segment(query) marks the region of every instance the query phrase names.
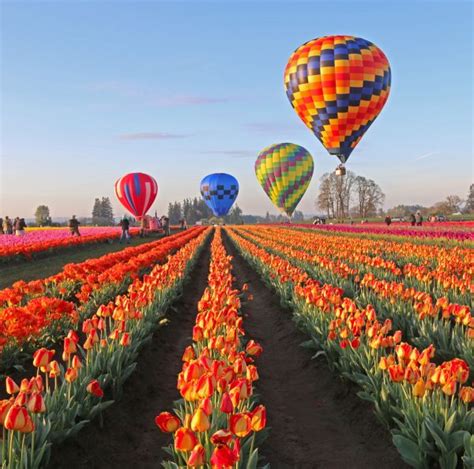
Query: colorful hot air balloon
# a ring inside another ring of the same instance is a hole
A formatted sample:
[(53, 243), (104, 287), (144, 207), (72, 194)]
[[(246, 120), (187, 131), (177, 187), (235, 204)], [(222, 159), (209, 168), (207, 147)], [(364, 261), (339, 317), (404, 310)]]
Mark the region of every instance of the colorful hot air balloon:
[(306, 149), (298, 145), (291, 143), (281, 143), (272, 145), (264, 149), (259, 155), (255, 163), (255, 173), (260, 184), (274, 205), (290, 217), (308, 188), (314, 171), (314, 165), (312, 156)]
[(116, 181), (115, 186), (115, 192), (118, 199), (125, 208), (133, 215), (137, 218), (143, 217), (152, 205), (158, 193), (158, 184), (154, 178), (144, 173), (137, 172), (125, 175)]
[(237, 197), (239, 192), (239, 184), (234, 176), (224, 173), (215, 173), (207, 176), (201, 181), (200, 188), (201, 194), (205, 202), (213, 212), (215, 216), (226, 216)]
[(330, 154), (337, 156), (342, 163), (346, 162), (354, 148), (381, 111), (387, 100), (390, 91), (391, 73), (389, 62), (383, 52), (372, 43), (364, 39), (351, 36), (338, 35), (314, 39), (300, 46), (291, 56), (287, 64), (284, 75), (286, 93), (291, 104), (300, 118), (313, 132)]

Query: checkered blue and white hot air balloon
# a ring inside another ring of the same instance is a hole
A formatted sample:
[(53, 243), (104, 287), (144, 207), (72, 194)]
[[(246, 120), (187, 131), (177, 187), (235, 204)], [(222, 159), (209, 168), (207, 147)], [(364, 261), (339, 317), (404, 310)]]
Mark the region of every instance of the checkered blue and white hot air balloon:
[(145, 215), (155, 200), (158, 192), (158, 184), (154, 178), (144, 173), (137, 172), (126, 174), (115, 182), (115, 192), (118, 199), (125, 208), (134, 216), (139, 219)]
[(231, 175), (224, 173), (213, 173), (203, 178), (200, 185), (200, 190), (204, 201), (216, 216), (225, 216), (229, 211), (238, 196), (239, 190), (239, 185), (237, 179)]

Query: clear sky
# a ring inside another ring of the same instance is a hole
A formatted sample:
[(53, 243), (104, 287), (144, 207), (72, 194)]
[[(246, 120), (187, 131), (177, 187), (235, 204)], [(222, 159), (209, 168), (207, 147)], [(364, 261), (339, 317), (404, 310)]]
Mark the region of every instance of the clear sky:
[(392, 88), (388, 103), (349, 159), (348, 168), (378, 182), (387, 195), (386, 206), (405, 203), (431, 204), (453, 193), (466, 197), (473, 170), (473, 7), (471, 1), (325, 2), (133, 2), (21, 2), (1, 3), (1, 112), (2, 126), (1, 145), (0, 214), (31, 217), (37, 205), (48, 204), (53, 216), (90, 215), (94, 197), (111, 196), (117, 216), (124, 213), (113, 195), (113, 182), (124, 173), (139, 170), (155, 176), (161, 190), (153, 208), (163, 213), (169, 202), (198, 194), (200, 178), (211, 172), (230, 172), (241, 182), (238, 203), (245, 213), (277, 213), (256, 181), (253, 165), (259, 151), (269, 144), (288, 141), (305, 146), (316, 160), (312, 183), (298, 208), (313, 214), (320, 175), (334, 169), (337, 163), (298, 118), (284, 92), (283, 71), (290, 54), (302, 43), (322, 35), (345, 34), (360, 36), (375, 43), (385, 52), (392, 66)]

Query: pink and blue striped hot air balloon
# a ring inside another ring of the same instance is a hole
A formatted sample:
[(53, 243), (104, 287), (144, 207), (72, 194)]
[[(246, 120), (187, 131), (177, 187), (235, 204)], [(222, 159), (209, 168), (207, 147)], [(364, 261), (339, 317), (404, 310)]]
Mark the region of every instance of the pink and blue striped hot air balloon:
[(158, 191), (158, 184), (154, 178), (144, 173), (137, 172), (126, 174), (115, 182), (115, 192), (118, 199), (125, 208), (134, 216), (139, 219), (144, 216), (151, 206), (156, 198)]

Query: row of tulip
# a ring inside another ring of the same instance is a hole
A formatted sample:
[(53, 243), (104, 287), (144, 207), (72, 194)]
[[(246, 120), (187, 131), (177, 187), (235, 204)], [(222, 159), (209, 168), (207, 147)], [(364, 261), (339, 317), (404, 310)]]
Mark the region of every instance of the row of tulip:
[(132, 281), (148, 271), (157, 262), (163, 262), (167, 256), (180, 248), (193, 238), (197, 237), (205, 228), (199, 227), (156, 241), (107, 255), (78, 264), (67, 264), (61, 273), (43, 280), (28, 282), (17, 282), (10, 288), (0, 291), (0, 363), (3, 370), (17, 364), (20, 356), (39, 345), (51, 345), (69, 329), (80, 320), (90, 316), (99, 305), (107, 303), (120, 293), (125, 292)]
[(240, 252), (292, 308), (296, 322), (311, 338), (305, 345), (317, 350), (315, 357), (325, 355), (330, 366), (338, 370), (342, 375), (360, 386), (359, 396), (373, 403), (377, 416), (392, 431), (394, 443), (404, 460), (413, 467), (421, 468), (440, 467), (446, 469), (455, 469), (463, 461), (466, 467), (471, 467), (474, 462), (474, 414), (471, 406), (474, 401), (474, 388), (466, 385), (469, 378), (469, 367), (465, 361), (456, 358), (438, 365), (435, 348), (431, 345), (422, 351), (402, 341), (404, 336), (400, 330), (392, 331), (392, 321), (386, 318), (382, 323), (372, 305), (361, 308), (350, 298), (344, 297), (342, 289), (328, 284), (323, 285), (312, 278), (305, 270), (249, 240), (238, 230), (229, 230), (230, 237)]
[(447, 294), (458, 297), (458, 302), (463, 298), (470, 299), (470, 295), (474, 290), (472, 282), (472, 277), (474, 266), (474, 253), (471, 249), (430, 247), (415, 245), (409, 242), (401, 243), (395, 243), (380, 239), (376, 241), (372, 240), (358, 240), (341, 236), (323, 236), (306, 231), (302, 233), (298, 230), (280, 230), (280, 238), (285, 236), (292, 241), (293, 245), (305, 250), (310, 245), (310, 251), (316, 251), (317, 255), (327, 256), (334, 260), (343, 261), (349, 269), (355, 267), (362, 273), (376, 271), (386, 280), (403, 280), (408, 287), (412, 286), (440, 296)]
[[(367, 273), (362, 277), (357, 269), (348, 268), (328, 258), (313, 255), (311, 242), (305, 243), (310, 253), (290, 246), (284, 232), (280, 241), (278, 230), (273, 230), (272, 236), (258, 236), (260, 229), (242, 231), (247, 238), (276, 254), (282, 256), (297, 266), (302, 268), (317, 279), (343, 288), (345, 293), (363, 307), (372, 304), (376, 307), (380, 317), (393, 320), (395, 327), (400, 328), (415, 345), (425, 347), (432, 343), (437, 347), (440, 356), (446, 359), (458, 356), (464, 359), (474, 368), (474, 319), (471, 314), (469, 306), (450, 303), (446, 297), (442, 297), (435, 301), (429, 294), (405, 287), (402, 283), (377, 280), (373, 274)], [(295, 236), (294, 243), (303, 242)]]
[(198, 305), (198, 312), (193, 330), (193, 344), (186, 348), (182, 358), (183, 366), (178, 378), (178, 388), (183, 399), (177, 402), (174, 413), (161, 412), (154, 421), (162, 431), (172, 433), (174, 442), (168, 449), (171, 459), (162, 465), (166, 468), (189, 467), (201, 467), (217, 469), (236, 468), (256, 468), (258, 461), (258, 446), (263, 437), (266, 424), (266, 413), (264, 405), (257, 405), (253, 396), (253, 384), (259, 377), (253, 360), (263, 352), (261, 346), (252, 340), (243, 345), (244, 332), (242, 318), (239, 314), (240, 302), (239, 291), (233, 288), (231, 257), (227, 255), (221, 239), (221, 229), (217, 228), (211, 247), (211, 261), (207, 287)]
[[(458, 242), (474, 241), (474, 235), (473, 230), (474, 226), (474, 222), (465, 222), (461, 224), (451, 222), (446, 224), (434, 223), (426, 223), (421, 227), (413, 227), (408, 224), (395, 224), (389, 227), (379, 224), (349, 225), (312, 225), (311, 228), (318, 231), (323, 231), (364, 234), (372, 234), (388, 236), (421, 238), (431, 240), (450, 240)], [(308, 228), (308, 225), (303, 224), (298, 226)]]
[(207, 230), (191, 240), (169, 258), (165, 264), (158, 264), (141, 280), (136, 278), (130, 286), (127, 294), (117, 296), (114, 302), (99, 307), (93, 317), (85, 320), (80, 330), (71, 330), (63, 342), (62, 360), (54, 359), (55, 351), (40, 347), (33, 356), (33, 364), (37, 371), (34, 377), (23, 379), (20, 386), (8, 376), (6, 380), (6, 391), (10, 397), (0, 401), (0, 422), (3, 428), (2, 443), (2, 469), (40, 468), (45, 466), (48, 462), (52, 446), (75, 434), (91, 420), (112, 404), (114, 400), (103, 400), (104, 391), (114, 399), (119, 397), (124, 382), (134, 370), (140, 348), (163, 321), (163, 314), (179, 292), (209, 234)]
[[(108, 240), (117, 239), (121, 236), (121, 229), (118, 227), (90, 227), (81, 229), (81, 236), (71, 236), (70, 230), (66, 228), (50, 230), (45, 229), (30, 231), (28, 230), (25, 235), (21, 236), (5, 235), (0, 237), (0, 262), (4, 263), (9, 262), (13, 259), (23, 258), (30, 259), (40, 253), (55, 250), (60, 250), (72, 247), (103, 242)], [(140, 229), (131, 227), (130, 234), (135, 236)]]

